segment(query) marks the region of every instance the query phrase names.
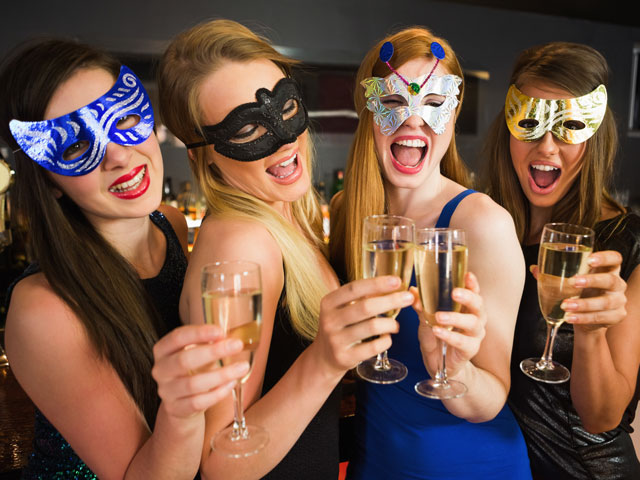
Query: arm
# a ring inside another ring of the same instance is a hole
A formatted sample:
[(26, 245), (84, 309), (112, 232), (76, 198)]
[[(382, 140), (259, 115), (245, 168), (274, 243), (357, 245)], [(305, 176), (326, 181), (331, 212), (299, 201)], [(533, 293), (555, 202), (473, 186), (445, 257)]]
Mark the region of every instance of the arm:
[(463, 306), (462, 313), (437, 313), (438, 322), (455, 328), (454, 332), (440, 327), (431, 329), (422, 322), (419, 331), (423, 357), (430, 374), (434, 374), (440, 355), (435, 339), (439, 338), (448, 344), (447, 361), (448, 377), (463, 382), (469, 389), (463, 397), (442, 401), (452, 414), (472, 422), (488, 421), (495, 417), (503, 407), (510, 387), (510, 358), (516, 319), (524, 282), (524, 263), (511, 218), (508, 213), (484, 195), (474, 194), (460, 204), (452, 218), (451, 227), (465, 229), (469, 253), (469, 271), (474, 273), (466, 278), (466, 289), (454, 289), (453, 298)]
[[(155, 361), (154, 372), (162, 402), (158, 414), (154, 431), (150, 432), (143, 416), (113, 368), (105, 359), (99, 357), (76, 316), (53, 292), (41, 273), (21, 281), (14, 291), (7, 319), (6, 334), (7, 351), (17, 379), (33, 401), (58, 430), (87, 465), (101, 478), (109, 479), (136, 478), (193, 478), (198, 468), (199, 450), (204, 432), (204, 409), (227, 395), (231, 387), (230, 381), (242, 375), (230, 369), (203, 376), (188, 377), (186, 372), (226, 355), (234, 347), (221, 340), (217, 329), (197, 329), (183, 326), (160, 340), (154, 350)], [(186, 344), (199, 344), (196, 348), (184, 351)]]
[(571, 392), (572, 401), (587, 431), (594, 433), (610, 430), (619, 425), (621, 418), (635, 391), (638, 369), (640, 362), (640, 267), (635, 267), (626, 285), (619, 275), (621, 259), (619, 252), (602, 251), (590, 255), (590, 265), (599, 267), (591, 274), (580, 276), (584, 288), (601, 290), (596, 296), (564, 302), (563, 307), (568, 313), (567, 321), (574, 325), (574, 344), (572, 365)]
[[(268, 431), (270, 440), (266, 447), (256, 454), (238, 461), (211, 452), (209, 443), (212, 436), (231, 423), (233, 415), (231, 398), (219, 403), (207, 412), (207, 423), (201, 469), (204, 478), (242, 479), (262, 477), (280, 462), (295, 443), (347, 370), (363, 360), (390, 346), (390, 333), (397, 330), (397, 322), (387, 318), (370, 318), (397, 305), (409, 305), (413, 299), (399, 292), (381, 297), (374, 296), (397, 289), (400, 280), (387, 277), (353, 283), (340, 288), (329, 294), (322, 300), (319, 331), (315, 340), (298, 358), (283, 377), (264, 397), (260, 397), (276, 307), (283, 285), (282, 259), (278, 246), (262, 225), (208, 219), (200, 233), (189, 268), (198, 271), (202, 263), (216, 260), (239, 258), (258, 262), (262, 265), (263, 283), (263, 335), (255, 357), (252, 373), (244, 387), (243, 395), (247, 423), (259, 425)], [(192, 321), (202, 321), (199, 311), (199, 285), (188, 278), (183, 295), (187, 312)], [(359, 340), (374, 335), (382, 335), (376, 341), (363, 343)]]

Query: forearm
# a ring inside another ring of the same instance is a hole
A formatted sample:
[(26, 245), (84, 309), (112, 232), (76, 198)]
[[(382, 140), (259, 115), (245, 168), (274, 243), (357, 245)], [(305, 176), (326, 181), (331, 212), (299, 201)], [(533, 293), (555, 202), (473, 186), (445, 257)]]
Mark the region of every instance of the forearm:
[(161, 405), (158, 412), (154, 430), (142, 447), (132, 460), (126, 472), (125, 479), (166, 479), (170, 480), (185, 479), (192, 480), (198, 472), (204, 437), (204, 414), (199, 414), (188, 418), (180, 419), (169, 416)]
[(465, 367), (454, 376), (448, 378), (464, 383), (468, 389), (465, 395), (455, 399), (443, 400), (443, 403), (449, 412), (458, 417), (473, 423), (485, 422), (493, 419), (502, 409), (506, 401), (508, 389), (500, 379), (488, 371), (468, 362)]
[(635, 386), (631, 386), (626, 378), (616, 368), (606, 336), (606, 329), (587, 332), (575, 327), (574, 345), (571, 376), (571, 398), (586, 430), (594, 433), (614, 429), (619, 423), (623, 413), (631, 399)]
[(311, 345), (302, 353), (283, 377), (267, 394), (252, 405), (245, 413), (247, 424), (256, 424), (266, 429), (269, 435), (269, 443), (258, 453), (246, 458), (241, 462), (219, 455), (211, 454), (204, 460), (201, 471), (203, 478), (231, 480), (261, 478), (271, 470), (286, 456), (328, 397), (342, 376), (335, 374), (326, 375), (318, 366)]

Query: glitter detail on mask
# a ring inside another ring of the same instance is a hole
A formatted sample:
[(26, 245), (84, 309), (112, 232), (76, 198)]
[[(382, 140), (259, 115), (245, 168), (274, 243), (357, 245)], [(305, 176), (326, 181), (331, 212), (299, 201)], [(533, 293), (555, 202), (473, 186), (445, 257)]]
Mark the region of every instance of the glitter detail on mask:
[[(426, 79), (426, 83), (419, 93), (412, 95), (408, 93), (403, 81), (395, 73), (386, 78), (370, 77), (362, 81), (361, 85), (365, 88), (365, 96), (367, 100), (367, 109), (372, 112), (374, 121), (380, 128), (381, 133), (385, 135), (391, 135), (412, 115), (419, 115), (437, 135), (444, 133), (446, 126), (459, 102), (457, 97), (460, 93), (459, 86), (462, 82), (461, 78), (455, 75), (434, 76), (424, 75), (414, 79), (410, 79), (411, 83), (422, 84)], [(385, 98), (392, 95), (401, 96), (407, 104), (390, 108), (384, 105)], [(440, 106), (423, 105), (422, 100), (429, 95), (437, 95), (446, 97)]]
[[(125, 146), (137, 145), (143, 142), (151, 135), (154, 125), (154, 116), (150, 100), (141, 82), (128, 67), (122, 66), (117, 80), (112, 88), (104, 95), (87, 105), (73, 112), (53, 119), (34, 122), (11, 120), (9, 125), (12, 135), (26, 155), (43, 167), (52, 172), (67, 176), (76, 176), (88, 174), (102, 162), (108, 142), (112, 142)], [(70, 148), (80, 143), (86, 144), (86, 150), (76, 158), (65, 160), (62, 155)], [(118, 128), (118, 122), (126, 116), (138, 116), (138, 122), (129, 128), (122, 129)]]
[(527, 142), (535, 141), (541, 138), (549, 131), (557, 138), (568, 144), (578, 144), (587, 140), (597, 131), (606, 113), (607, 101), (607, 93), (605, 85), (600, 85), (591, 92), (580, 97), (556, 100), (541, 99), (527, 96), (520, 91), (515, 85), (511, 85), (508, 91), (505, 103), (505, 117), (506, 123), (512, 135), (519, 140)]

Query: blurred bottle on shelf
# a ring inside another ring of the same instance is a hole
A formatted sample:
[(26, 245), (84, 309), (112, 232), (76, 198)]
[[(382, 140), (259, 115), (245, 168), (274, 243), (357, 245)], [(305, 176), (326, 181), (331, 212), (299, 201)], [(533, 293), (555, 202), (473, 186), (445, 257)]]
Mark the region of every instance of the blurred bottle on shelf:
[(163, 186), (162, 203), (168, 205), (178, 208), (178, 202), (173, 190), (171, 177), (166, 177), (164, 180)]
[(194, 192), (190, 181), (184, 181), (181, 186), (181, 190), (177, 197), (178, 208), (182, 211), (183, 214), (193, 220), (197, 219), (196, 218), (196, 196)]
[(334, 176), (333, 183), (331, 191), (331, 197), (332, 197), (344, 188), (344, 169), (336, 169), (334, 172)]
[(329, 205), (327, 201), (326, 194), (326, 188), (325, 183), (321, 181), (317, 184), (316, 190), (318, 194), (323, 219), (322, 223), (323, 229), (323, 234), (324, 242), (327, 243), (329, 242), (330, 225), (330, 220)]

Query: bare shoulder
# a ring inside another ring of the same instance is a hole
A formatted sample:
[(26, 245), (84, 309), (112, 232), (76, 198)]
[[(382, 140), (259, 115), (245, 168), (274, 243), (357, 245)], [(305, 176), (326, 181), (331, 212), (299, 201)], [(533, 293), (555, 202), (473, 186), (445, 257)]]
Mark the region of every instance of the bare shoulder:
[(342, 190), (338, 192), (331, 198), (330, 203), (330, 212), (331, 214), (335, 214), (339, 211), (343, 204), (344, 200), (344, 190)]
[(485, 231), (488, 234), (502, 232), (512, 232), (515, 237), (515, 229), (513, 219), (506, 209), (505, 209), (484, 193), (476, 192), (466, 197), (458, 206), (453, 214), (451, 222), (452, 226), (462, 228), (470, 232), (480, 234)]

